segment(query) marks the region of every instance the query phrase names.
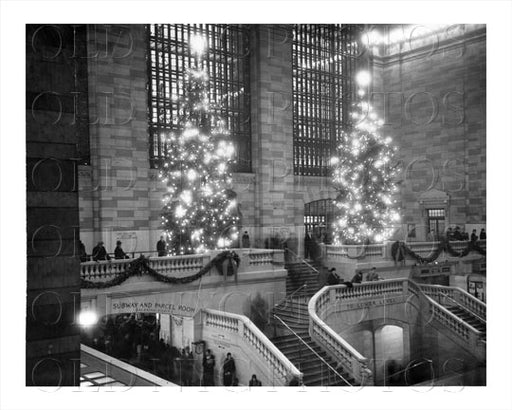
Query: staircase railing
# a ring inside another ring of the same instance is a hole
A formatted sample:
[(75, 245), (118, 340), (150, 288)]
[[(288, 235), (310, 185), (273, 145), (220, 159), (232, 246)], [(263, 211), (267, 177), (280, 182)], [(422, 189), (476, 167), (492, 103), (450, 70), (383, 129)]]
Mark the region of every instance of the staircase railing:
[(285, 306), (289, 299), (292, 299), (298, 293), (304, 289), (307, 288), (307, 283), (305, 283), (302, 285), (289, 295), (288, 295), (280, 301), (274, 305), (274, 309), (283, 306)]
[(442, 304), (442, 299), (450, 299), (474, 315), (483, 322), (486, 322), (486, 304), (462, 289), (457, 287), (451, 287), (439, 285), (433, 285), (421, 284), (420, 287), (425, 294), (435, 300)]
[[(339, 335), (335, 332), (318, 316), (317, 312), (327, 305), (336, 303), (334, 293), (329, 291), (330, 287), (324, 287), (311, 298), (308, 305), (309, 321), (309, 333), (312, 339), (328, 352), (356, 381), (359, 385), (373, 385), (373, 375), (368, 366), (368, 359), (362, 355)], [(340, 287), (345, 287), (345, 285), (338, 285), (333, 288)]]
[(456, 337), (458, 341), (462, 343), (466, 348), (480, 358), (485, 356), (485, 341), (483, 338), (483, 333), (478, 330), (443, 306), (422, 291), (422, 286), (410, 280), (407, 280), (407, 287), (415, 293), (423, 302), (428, 304), (429, 314), (427, 320), (427, 324), (432, 323), (435, 321), (443, 326), (443, 329), (447, 330)]
[[(391, 297), (395, 298), (395, 303), (401, 301), (395, 297), (402, 297), (402, 303), (412, 303), (408, 296), (415, 295), (418, 299), (418, 308), (423, 311), (425, 324), (433, 324), (439, 330), (446, 330), (467, 349), (478, 357), (485, 357), (485, 341), (481, 332), (443, 306), (423, 291), (424, 286), (427, 292), (445, 292), (445, 294), (454, 289), (455, 294), (459, 291), (458, 288), (440, 287), (420, 285), (408, 279), (402, 278), (375, 282), (370, 282), (354, 285), (353, 288), (348, 288), (344, 285), (328, 286), (324, 287), (311, 298), (308, 305), (309, 321), (309, 333), (313, 340), (325, 349), (333, 357), (337, 359), (345, 370), (360, 384), (372, 382), (373, 376), (371, 371), (368, 367), (368, 359), (361, 354), (325, 323), (324, 318), (333, 313), (343, 313), (339, 309), (349, 305), (355, 300), (370, 299), (377, 297)], [(462, 294), (463, 300), (471, 302), (467, 305), (476, 305), (473, 300)], [(479, 309), (485, 309), (485, 303), (482, 308), (479, 304)]]
[(304, 259), (302, 258), (290, 249), (286, 247), (285, 251), (293, 256), (293, 258), (297, 261), (306, 265), (311, 269), (318, 274), (319, 274), (319, 271), (312, 265)]
[(245, 316), (232, 313), (208, 309), (200, 310), (202, 327), (207, 327), (214, 328), (216, 332), (227, 333), (231, 333), (239, 337), (241, 342), (245, 345), (243, 350), (259, 362), (263, 362), (268, 369), (272, 369), (273, 374), (278, 376), (278, 380), (281, 385), (286, 385), (287, 381), (294, 377), (302, 381), (303, 375), (289, 360), (267, 337), (250, 319)]
[(281, 318), (274, 314), (274, 318), (281, 322), (294, 336), (300, 340), (302, 344), (306, 346), (311, 352), (313, 352), (316, 357), (328, 368), (345, 383), (349, 386), (353, 385), (347, 380), (334, 368), (323, 358), (301, 337), (282, 320)]

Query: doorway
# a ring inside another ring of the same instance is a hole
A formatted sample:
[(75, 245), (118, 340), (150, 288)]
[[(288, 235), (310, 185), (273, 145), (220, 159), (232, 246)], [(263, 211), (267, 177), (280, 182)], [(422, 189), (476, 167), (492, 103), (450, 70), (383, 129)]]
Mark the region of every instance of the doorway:
[(309, 234), (311, 238), (312, 238), (326, 244), (331, 244), (333, 237), (332, 233), (333, 231), (332, 225), (335, 218), (335, 211), (334, 204), (332, 199), (321, 199), (323, 200), (318, 200), (305, 204), (304, 209), (304, 222), (305, 232)]

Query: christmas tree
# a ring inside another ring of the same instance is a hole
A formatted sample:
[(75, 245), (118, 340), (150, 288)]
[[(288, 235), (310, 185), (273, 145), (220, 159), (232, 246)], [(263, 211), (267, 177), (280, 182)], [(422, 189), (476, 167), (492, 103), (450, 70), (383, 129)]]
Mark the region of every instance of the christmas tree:
[(399, 190), (394, 180), (400, 171), (400, 167), (394, 158), (398, 147), (392, 145), (392, 138), (388, 136), (384, 137), (379, 133), (384, 121), (379, 119), (369, 103), (364, 100), (365, 92), (361, 87), (358, 92), (359, 100), (353, 106), (351, 129), (346, 132), (342, 132), (335, 156), (330, 159), (333, 173), (333, 185), (338, 194), (334, 201), (337, 212), (337, 217), (334, 224), (335, 238), (335, 243), (353, 244), (375, 242), (381, 242), (389, 237), (396, 228), (400, 220), (399, 212), (394, 196)]
[(216, 114), (214, 104), (210, 104), (208, 75), (203, 66), (203, 55), (206, 49), (206, 41), (201, 36), (194, 36), (189, 42), (194, 57), (192, 63), (185, 74), (184, 85), (184, 95), (178, 98), (179, 114), (179, 134), (170, 133), (166, 138), (167, 150), (167, 158), (160, 172), (160, 179), (167, 185), (167, 191), (163, 198), (164, 206), (161, 214), (162, 222), (167, 239), (169, 252), (174, 255), (179, 254), (202, 253), (209, 250), (228, 247), (239, 236), (236, 227), (238, 217), (236, 213), (236, 198), (229, 194), (227, 187), (233, 182), (230, 167), (234, 160), (235, 151), (225, 121)]

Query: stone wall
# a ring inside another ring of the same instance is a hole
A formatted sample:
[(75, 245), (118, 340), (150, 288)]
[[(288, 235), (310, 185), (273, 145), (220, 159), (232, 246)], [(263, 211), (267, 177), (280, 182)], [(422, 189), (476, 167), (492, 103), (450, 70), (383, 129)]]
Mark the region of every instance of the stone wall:
[[(416, 223), (419, 240), (425, 235), (426, 214), (425, 209), (431, 206), (445, 209), (447, 224), (453, 224), (470, 229), (486, 223), (486, 39), (485, 26), (468, 26), (431, 35), (415, 43), (404, 42), (395, 44), (373, 58), (374, 95), (373, 100), (381, 118), (385, 120), (383, 132), (393, 137), (399, 148), (399, 155), (404, 167), (401, 190), (402, 223)], [(384, 110), (384, 95), (387, 99)]]
[(78, 235), (79, 221), (76, 165), (80, 157), (79, 147), (81, 139), (88, 138), (80, 108), (84, 100), (73, 96), (84, 95), (83, 87), (87, 79), (83, 72), (82, 60), (76, 57), (83, 49), (74, 49), (74, 38), (78, 44), (85, 34), (83, 26), (74, 30), (69, 26), (56, 25), (52, 26), (27, 25), (26, 48), (26, 104), (27, 226), (27, 303), (26, 326), (26, 386), (69, 386), (78, 385), (78, 364), (80, 357), (80, 338), (75, 315), (78, 310), (80, 290), (80, 268), (75, 246), (75, 239)]
[[(447, 222), (473, 228), (485, 223), (485, 28), (471, 26), (466, 33), (453, 32), (434, 49), (421, 44), (411, 51), (405, 46), (395, 46), (379, 55), (361, 56), (362, 66), (369, 66), (373, 73), (373, 91), (392, 93), (389, 101), (387, 124), (384, 129), (400, 147), (400, 158), (405, 166), (400, 202), (403, 210), (403, 225), (416, 224), (418, 241), (424, 238), (425, 204), (446, 197)], [(163, 184), (158, 180), (157, 171), (150, 169), (148, 152), (147, 77), (145, 32), (142, 25), (110, 26), (105, 42), (105, 27), (89, 27), (89, 52), (98, 51), (98, 56), (88, 62), (90, 119), (100, 119), (90, 127), (91, 165), (80, 168), (80, 208), (82, 236), (89, 253), (99, 238), (105, 240), (108, 251), (113, 251), (116, 239), (121, 239), (132, 250), (154, 250), (160, 233), (160, 215)], [(292, 51), (291, 25), (254, 25), (251, 30), (251, 70), (250, 75), (252, 151), (252, 173), (235, 174), (233, 188), (237, 192), (242, 216), (242, 230), (249, 230), (252, 246), (264, 246), (264, 240), (275, 232), (287, 235), (293, 232), (298, 238), (298, 251), (302, 252), (304, 204), (316, 200), (335, 196), (327, 178), (293, 176)], [(383, 110), (381, 96), (375, 95), (376, 109)], [(431, 121), (433, 103), (436, 115)], [(111, 120), (101, 119), (109, 113)], [(105, 115), (105, 100), (109, 108)], [(428, 191), (429, 198), (421, 198)]]
[(147, 78), (145, 29), (143, 25), (93, 25), (88, 27), (87, 43), (89, 56), (88, 64), (91, 166), (80, 168), (80, 201), (82, 236), (88, 253), (99, 239), (104, 240), (108, 251), (113, 251), (119, 233), (124, 231), (139, 232), (140, 240), (147, 242), (150, 217), (149, 192), (149, 168), (147, 102), (146, 82)]

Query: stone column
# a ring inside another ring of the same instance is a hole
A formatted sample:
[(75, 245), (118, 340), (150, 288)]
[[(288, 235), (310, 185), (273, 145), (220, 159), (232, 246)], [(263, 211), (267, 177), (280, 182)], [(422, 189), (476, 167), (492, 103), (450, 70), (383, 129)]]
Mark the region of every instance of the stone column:
[(160, 314), (160, 326), (159, 339), (163, 339), (165, 342), (169, 342), (170, 344), (171, 332), (171, 316), (167, 314)]
[(255, 235), (256, 245), (263, 246), (265, 238), (269, 237), (273, 231), (291, 228), (295, 222), (294, 207), (293, 146), (292, 81), (292, 33), (290, 25), (258, 25), (253, 30), (251, 42), (251, 73), (252, 149), (253, 167), (255, 175)]
[(149, 188), (149, 169), (147, 101), (147, 90), (146, 34), (144, 25), (90, 25), (87, 32), (88, 58), (91, 167), (89, 182), (84, 177), (81, 181), (83, 186), (90, 185), (90, 194), (87, 198), (83, 197), (84, 208), (92, 208), (92, 220), (88, 229), (93, 232), (91, 247), (99, 240), (104, 240), (107, 251), (113, 252), (117, 238), (122, 240), (125, 252), (137, 250), (144, 251), (150, 249), (149, 237), (150, 215)]
[(77, 84), (80, 62), (74, 55), (72, 26), (55, 25), (49, 26), (27, 25), (26, 82), (27, 103), (26, 130), (27, 200), (27, 301), (26, 328), (26, 386), (69, 386), (78, 385), (80, 350), (80, 333), (75, 321), (80, 305), (80, 262), (76, 252), (75, 241), (79, 234), (79, 223), (77, 181), (78, 142), (81, 135), (75, 115), (74, 93), (79, 92)]

